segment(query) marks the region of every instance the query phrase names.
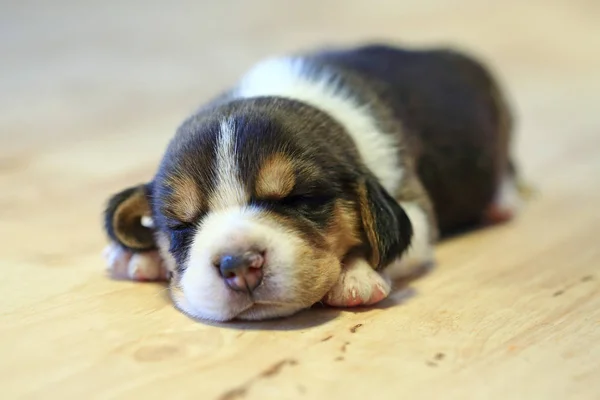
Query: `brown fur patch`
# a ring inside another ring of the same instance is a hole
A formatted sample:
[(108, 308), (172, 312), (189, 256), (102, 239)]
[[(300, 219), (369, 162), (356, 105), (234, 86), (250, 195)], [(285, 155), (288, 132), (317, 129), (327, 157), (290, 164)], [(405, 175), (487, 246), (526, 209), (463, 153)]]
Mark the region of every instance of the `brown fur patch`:
[(341, 260), (351, 249), (361, 243), (359, 230), (360, 224), (360, 220), (353, 204), (342, 200), (338, 200), (335, 205), (334, 212), (331, 222), (328, 227), (325, 237), (332, 252)]
[(320, 238), (322, 245), (318, 246), (312, 240), (308, 240), (300, 231), (298, 226), (294, 220), (271, 212), (263, 212), (256, 218), (259, 222), (274, 227), (294, 236), (298, 240), (294, 245), (296, 263), (288, 273), (292, 274), (288, 283), (292, 283), (292, 288), (288, 294), (293, 296), (296, 303), (309, 306), (321, 300), (338, 279), (341, 272), (341, 260), (324, 241), (325, 232), (314, 234)]
[(257, 176), (255, 189), (256, 195), (260, 198), (269, 198), (278, 199), (283, 198), (291, 192), (295, 184), (295, 176), (294, 167), (291, 161), (285, 156), (281, 154), (274, 154), (264, 163)]
[(151, 215), (150, 207), (143, 191), (139, 190), (134, 193), (120, 204), (114, 213), (112, 219), (114, 234), (121, 243), (130, 248), (145, 248), (151, 245), (153, 241), (151, 234), (141, 225), (140, 220), (142, 216)]
[(307, 244), (299, 248), (297, 260), (299, 265), (305, 266), (296, 272), (295, 298), (302, 304), (311, 305), (321, 300), (333, 286), (339, 278), (341, 271), (341, 261), (330, 252), (316, 249)]
[(175, 175), (169, 178), (168, 185), (173, 191), (167, 202), (169, 210), (177, 220), (184, 222), (192, 222), (197, 215), (199, 211), (203, 206), (201, 193), (196, 183), (189, 177), (185, 175)]
[(360, 214), (363, 228), (369, 242), (371, 249), (371, 258), (369, 261), (372, 266), (376, 266), (379, 265), (381, 256), (379, 253), (379, 245), (378, 247), (379, 240), (376, 229), (373, 214), (372, 214), (368, 197), (367, 189), (364, 183), (361, 183), (357, 190), (359, 201)]

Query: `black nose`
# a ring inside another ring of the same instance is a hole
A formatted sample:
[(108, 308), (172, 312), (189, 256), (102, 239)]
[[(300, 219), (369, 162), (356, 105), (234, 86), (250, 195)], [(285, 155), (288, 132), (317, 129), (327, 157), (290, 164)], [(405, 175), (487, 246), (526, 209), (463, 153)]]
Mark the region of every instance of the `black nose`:
[(219, 261), (219, 269), (221, 274), (228, 286), (237, 291), (252, 291), (259, 285), (263, 277), (262, 267), (264, 263), (264, 256), (259, 252), (249, 251), (242, 254), (226, 254), (221, 257)]

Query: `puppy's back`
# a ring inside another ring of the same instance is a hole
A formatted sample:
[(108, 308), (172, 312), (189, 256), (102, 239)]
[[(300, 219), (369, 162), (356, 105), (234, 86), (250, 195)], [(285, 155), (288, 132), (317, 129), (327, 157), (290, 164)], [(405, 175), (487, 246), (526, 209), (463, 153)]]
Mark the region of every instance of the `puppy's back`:
[(326, 51), (313, 54), (311, 58), (316, 62), (358, 77), (358, 86), (367, 85), (370, 91), (375, 90), (378, 98), (374, 106), (382, 105), (389, 108), (400, 129), (394, 131), (404, 136), (402, 141), (409, 146), (415, 169), (432, 200), (441, 232), (449, 232), (479, 221), (483, 212), (492, 202), (500, 181), (509, 171), (509, 143), (512, 123), (510, 113), (498, 85), (488, 69), (475, 59), (457, 52), (443, 49), (425, 50), (408, 50), (380, 45), (373, 45), (350, 49)]

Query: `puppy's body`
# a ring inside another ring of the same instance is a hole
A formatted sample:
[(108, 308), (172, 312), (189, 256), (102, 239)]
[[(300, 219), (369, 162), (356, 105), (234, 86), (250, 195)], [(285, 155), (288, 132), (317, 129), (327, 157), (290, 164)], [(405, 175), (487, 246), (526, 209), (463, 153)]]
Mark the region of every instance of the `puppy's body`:
[[(440, 234), (483, 221), (503, 195), (499, 190), (510, 178), (508, 153), (510, 117), (498, 88), (486, 70), (470, 58), (448, 51), (407, 51), (378, 45), (348, 50), (336, 50), (271, 59), (257, 65), (232, 89), (195, 113), (179, 129), (165, 155), (156, 176), (133, 203), (147, 198), (154, 222), (155, 241), (144, 240), (148, 236), (132, 218), (117, 218), (119, 209), (129, 209), (121, 194), (107, 214), (107, 228), (113, 240), (135, 252), (157, 247), (174, 276), (171, 286), (177, 306), (193, 316), (221, 320), (236, 318), (257, 319), (288, 315), (323, 299), (331, 305), (346, 306), (375, 303), (389, 294), (389, 276), (399, 276), (433, 261), (432, 245)], [(230, 273), (232, 254), (256, 263)]]
[[(438, 225), (442, 232), (446, 233), (481, 221), (482, 215), (494, 199), (499, 182), (509, 172), (509, 139), (512, 122), (507, 105), (495, 82), (486, 69), (472, 59), (451, 51), (405, 51), (378, 46), (372, 46), (349, 52), (327, 53), (319, 58), (342, 69), (357, 73), (366, 84), (377, 92), (378, 103), (393, 116), (388, 129), (394, 131), (400, 142), (410, 147), (407, 153), (399, 154), (400, 158), (408, 158), (406, 166), (417, 174), (433, 203), (436, 212)], [(396, 196), (403, 196), (402, 189)], [(380, 118), (386, 113), (380, 110)]]
[[(294, 67), (290, 58), (256, 67), (264, 74), (256, 92), (286, 95), (302, 99), (304, 95), (299, 83), (299, 94), (281, 88), (276, 80), (271, 81), (278, 88), (268, 89), (269, 76), (285, 76), (291, 80), (300, 76), (309, 76), (312, 82), (328, 82), (330, 91), (337, 87), (358, 108), (369, 114), (377, 130), (349, 130), (365, 163), (378, 177), (386, 189), (397, 197), (411, 196), (406, 192), (414, 189), (401, 183), (404, 174), (416, 174), (434, 204), (439, 228), (446, 233), (481, 221), (482, 215), (494, 198), (499, 182), (509, 171), (508, 147), (511, 124), (510, 113), (498, 87), (487, 71), (478, 63), (462, 55), (447, 50), (427, 51), (408, 51), (382, 46), (370, 46), (347, 51), (335, 51), (319, 53), (299, 60)], [(349, 115), (340, 116), (338, 120), (349, 121)]]

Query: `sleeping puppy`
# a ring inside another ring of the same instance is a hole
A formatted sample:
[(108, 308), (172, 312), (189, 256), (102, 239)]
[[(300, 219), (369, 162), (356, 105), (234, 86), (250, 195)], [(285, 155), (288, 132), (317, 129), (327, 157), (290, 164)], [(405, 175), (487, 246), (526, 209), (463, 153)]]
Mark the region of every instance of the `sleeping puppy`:
[(105, 215), (106, 230), (112, 242), (106, 253), (109, 268), (136, 280), (168, 279), (172, 298), (178, 309), (195, 318), (222, 321), (235, 319), (256, 320), (291, 315), (316, 303), (345, 307), (375, 304), (389, 295), (391, 279), (409, 274), (434, 262), (433, 245), (440, 236), (466, 227), (509, 220), (518, 208), (515, 172), (509, 156), (511, 118), (500, 89), (488, 71), (477, 61), (450, 50), (407, 50), (377, 45), (348, 49), (336, 49), (269, 59), (255, 66), (231, 89), (197, 111), (178, 128), (152, 181), (124, 190), (110, 199)]

